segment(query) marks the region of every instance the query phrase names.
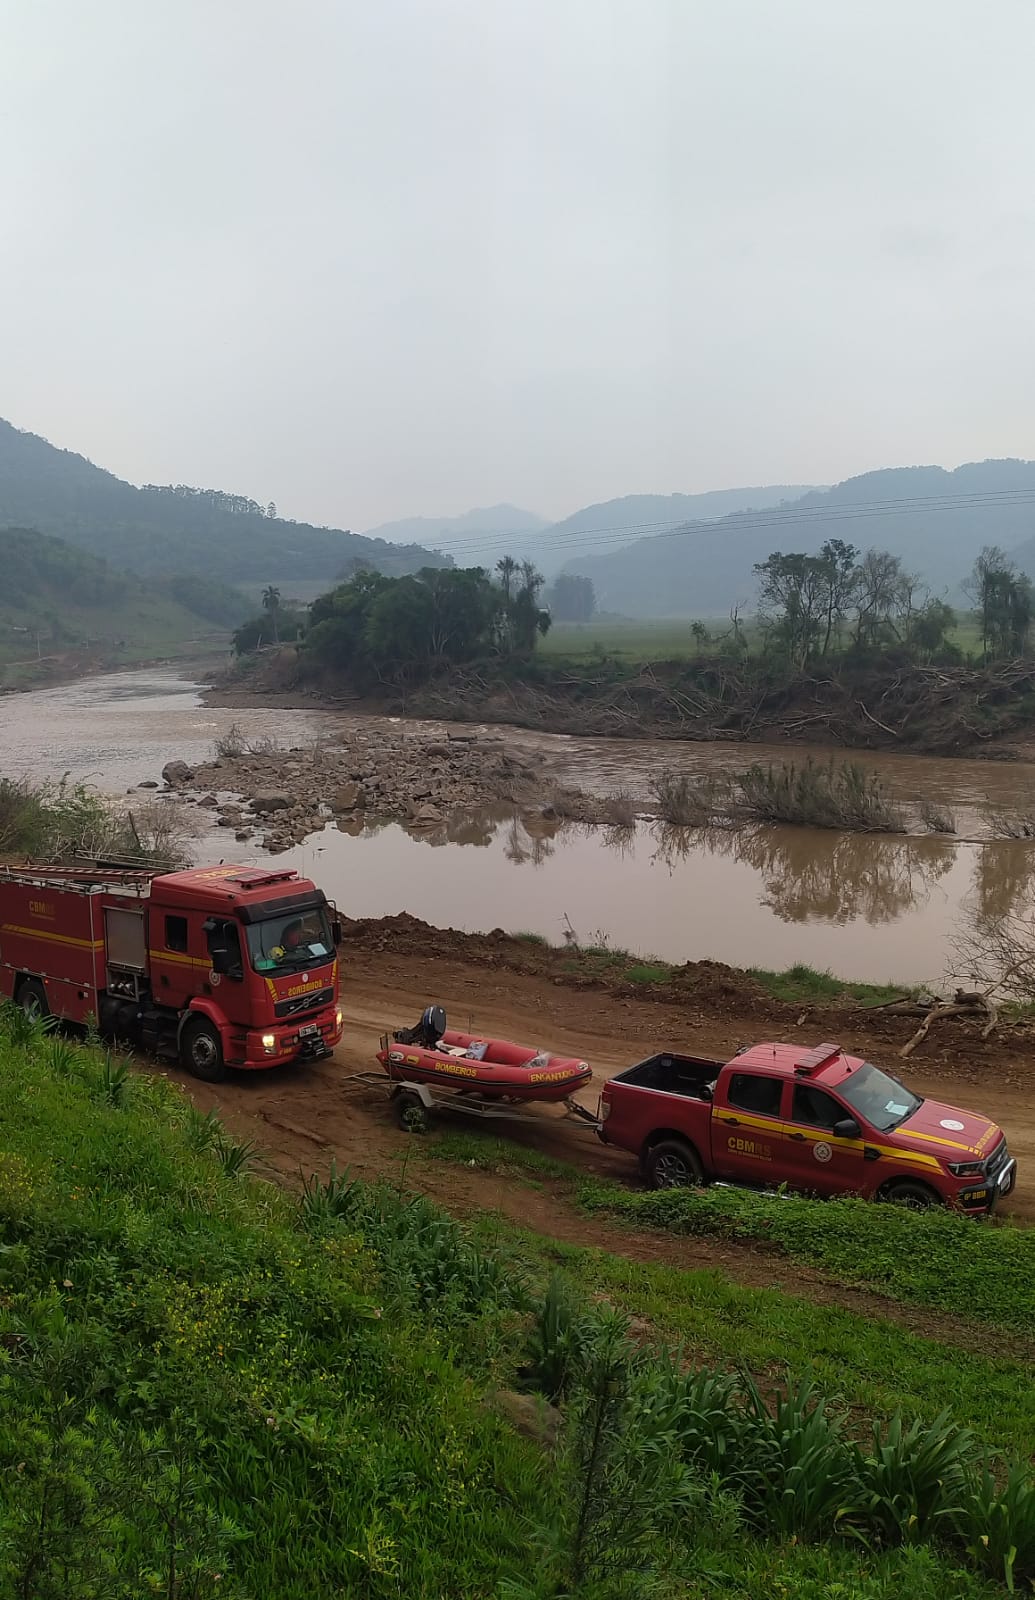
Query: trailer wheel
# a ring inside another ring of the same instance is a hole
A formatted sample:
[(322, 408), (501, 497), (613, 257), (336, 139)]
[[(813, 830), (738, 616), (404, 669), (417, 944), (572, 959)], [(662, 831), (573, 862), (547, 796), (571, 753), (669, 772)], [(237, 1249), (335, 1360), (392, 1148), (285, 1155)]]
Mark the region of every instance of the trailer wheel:
[(679, 1139), (661, 1140), (651, 1148), (646, 1157), (645, 1170), (650, 1185), (656, 1189), (684, 1187), (701, 1187), (704, 1182), (703, 1167), (695, 1150), (687, 1143)]
[(394, 1106), (397, 1122), (402, 1130), (409, 1133), (422, 1134), (428, 1130), (430, 1120), (427, 1108), (420, 1096), (410, 1091), (404, 1091), (394, 1097)]
[(890, 1183), (881, 1193), (880, 1198), (886, 1201), (916, 1210), (928, 1209), (940, 1203), (940, 1197), (924, 1183), (906, 1180)]
[(44, 987), (39, 979), (26, 979), (18, 990), (18, 1003), (26, 1018), (31, 1022), (40, 1022), (51, 1015)]
[(185, 1023), (180, 1040), (180, 1059), (184, 1068), (198, 1078), (207, 1082), (218, 1082), (225, 1079), (226, 1071), (220, 1037), (213, 1024), (202, 1018)]

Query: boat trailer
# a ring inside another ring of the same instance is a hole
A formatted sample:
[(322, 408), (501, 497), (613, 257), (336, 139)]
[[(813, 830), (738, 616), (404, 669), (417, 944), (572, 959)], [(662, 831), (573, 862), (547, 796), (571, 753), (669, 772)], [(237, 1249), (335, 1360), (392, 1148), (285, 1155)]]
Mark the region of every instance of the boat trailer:
[(465, 1088), (447, 1089), (406, 1080), (388, 1080), (382, 1072), (351, 1073), (345, 1081), (369, 1087), (387, 1087), (397, 1122), (404, 1131), (412, 1133), (427, 1132), (438, 1112), (458, 1113), (482, 1121), (502, 1121), (534, 1124), (540, 1127), (570, 1123), (596, 1133), (601, 1126), (599, 1117), (571, 1098), (559, 1102), (565, 1107), (563, 1115), (551, 1118), (529, 1112), (525, 1107), (541, 1102), (510, 1102)]

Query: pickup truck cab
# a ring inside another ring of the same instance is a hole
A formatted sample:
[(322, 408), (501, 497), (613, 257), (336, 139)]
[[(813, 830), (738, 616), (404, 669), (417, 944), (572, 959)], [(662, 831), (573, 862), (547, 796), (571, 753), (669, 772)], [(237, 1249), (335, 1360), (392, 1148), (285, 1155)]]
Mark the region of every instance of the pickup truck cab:
[(653, 1187), (700, 1185), (715, 1179), (766, 1188), (780, 1185), (822, 1196), (853, 1194), (919, 1206), (943, 1203), (973, 1214), (987, 1213), (1015, 1185), (1016, 1167), (1001, 1129), (984, 1117), (917, 1096), (891, 1075), (829, 1043), (808, 1051), (790, 1044), (762, 1043), (743, 1050), (727, 1062), (671, 1053), (653, 1055), (610, 1081), (602, 1088), (599, 1133), (603, 1142), (634, 1152)]

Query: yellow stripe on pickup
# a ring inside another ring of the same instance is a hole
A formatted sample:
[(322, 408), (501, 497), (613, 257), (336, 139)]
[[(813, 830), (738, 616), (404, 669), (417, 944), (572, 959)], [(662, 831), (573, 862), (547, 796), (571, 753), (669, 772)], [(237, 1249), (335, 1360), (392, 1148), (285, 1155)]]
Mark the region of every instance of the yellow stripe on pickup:
[[(715, 1112), (715, 1119), (727, 1126), (741, 1126), (759, 1130), (773, 1137), (787, 1137), (792, 1133), (802, 1135), (807, 1142), (825, 1142), (836, 1148), (844, 1148), (858, 1151), (867, 1146), (878, 1150), (881, 1155), (940, 1171), (941, 1165), (935, 1156), (913, 1151), (896, 1146), (887, 1146), (868, 1139), (849, 1139), (836, 1136), (830, 1131), (797, 1124), (743, 1114), (736, 1110), (724, 1108)], [(969, 1149), (963, 1145), (955, 1148)]]

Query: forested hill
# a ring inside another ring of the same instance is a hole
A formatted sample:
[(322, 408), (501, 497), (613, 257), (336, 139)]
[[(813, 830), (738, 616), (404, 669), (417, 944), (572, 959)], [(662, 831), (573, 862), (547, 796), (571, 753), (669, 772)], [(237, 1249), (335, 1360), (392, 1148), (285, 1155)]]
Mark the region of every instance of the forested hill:
[(789, 505), (729, 515), (716, 522), (689, 522), (675, 532), (642, 538), (612, 551), (571, 559), (564, 570), (593, 578), (598, 607), (637, 617), (721, 615), (737, 602), (749, 610), (758, 591), (753, 567), (774, 551), (815, 553), (827, 539), (839, 538), (860, 548), (889, 549), (936, 592), (955, 598), (981, 547), (994, 544), (1015, 552), (1019, 565), (1035, 577), (1035, 461), (989, 460), (948, 471), (939, 467), (895, 468), (868, 473), (824, 490), (811, 491)]
[(202, 572), (227, 582), (285, 583), (291, 580), (334, 580), (356, 559), (389, 573), (398, 574), (450, 563), (448, 559), (417, 545), (399, 545), (349, 532), (283, 520), (248, 497), (180, 485), (135, 487), (79, 456), (0, 420), (0, 526), (31, 528), (55, 535), (108, 561), (113, 569), (139, 573)]

